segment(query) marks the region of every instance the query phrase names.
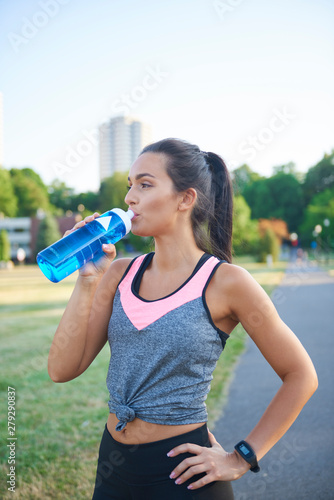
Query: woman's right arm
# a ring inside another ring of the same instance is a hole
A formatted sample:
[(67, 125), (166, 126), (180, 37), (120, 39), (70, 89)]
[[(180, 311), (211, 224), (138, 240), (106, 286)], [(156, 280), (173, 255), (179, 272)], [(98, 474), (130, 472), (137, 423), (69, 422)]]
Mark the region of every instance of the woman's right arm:
[[(117, 286), (131, 259), (120, 259), (111, 263), (117, 254), (114, 245), (108, 245), (105, 250), (105, 256), (95, 264), (89, 263), (79, 270), (79, 275), (72, 294), (57, 329), (51, 345), (48, 360), (48, 371), (51, 379), (55, 382), (65, 382), (76, 378), (86, 370), (107, 342), (107, 332), (113, 301)], [(99, 216), (99, 214), (95, 214), (77, 224), (70, 232)]]

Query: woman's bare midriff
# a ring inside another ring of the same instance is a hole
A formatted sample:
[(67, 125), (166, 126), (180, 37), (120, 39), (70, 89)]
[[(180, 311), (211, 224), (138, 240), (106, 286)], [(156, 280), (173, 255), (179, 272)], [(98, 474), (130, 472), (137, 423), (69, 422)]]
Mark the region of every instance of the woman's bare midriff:
[(116, 431), (115, 428), (119, 421), (114, 413), (110, 413), (107, 422), (107, 428), (114, 439), (124, 444), (142, 444), (161, 440), (176, 436), (193, 430), (202, 426), (204, 422), (192, 424), (176, 425), (163, 425), (146, 422), (136, 417), (133, 421), (127, 423), (126, 427), (121, 431)]

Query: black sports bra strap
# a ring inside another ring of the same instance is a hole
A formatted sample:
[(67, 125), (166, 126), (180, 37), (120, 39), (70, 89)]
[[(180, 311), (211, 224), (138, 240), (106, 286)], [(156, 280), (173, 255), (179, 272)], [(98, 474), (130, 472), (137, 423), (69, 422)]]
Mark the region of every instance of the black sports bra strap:
[[(144, 259), (132, 282), (132, 292), (139, 298), (144, 301), (149, 302), (155, 302), (153, 301), (147, 301), (141, 297), (139, 295), (140, 284), (144, 273), (147, 268), (151, 262), (155, 252), (150, 252), (152, 253), (147, 254)], [(209, 253), (204, 253), (201, 257), (197, 263), (195, 268), (192, 273), (186, 281), (176, 290), (167, 296), (162, 298), (166, 298), (174, 294), (186, 285), (193, 277), (204, 264), (212, 255), (208, 254)], [(156, 300), (161, 300), (160, 298)]]
[(140, 267), (135, 276), (133, 281), (132, 286), (134, 290), (138, 295), (139, 292), (140, 284), (144, 273), (152, 260), (153, 256), (154, 256), (154, 252), (149, 252), (145, 257)]
[(119, 287), (120, 284), (126, 276), (128, 273), (130, 269), (135, 261), (139, 256), (138, 256), (134, 258), (133, 258), (127, 267), (125, 271), (118, 284)]

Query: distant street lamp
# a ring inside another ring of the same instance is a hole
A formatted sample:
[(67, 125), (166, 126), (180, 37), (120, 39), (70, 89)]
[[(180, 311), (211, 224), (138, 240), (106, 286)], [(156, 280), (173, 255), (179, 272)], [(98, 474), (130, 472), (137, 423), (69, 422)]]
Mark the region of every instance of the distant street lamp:
[(290, 258), (291, 262), (294, 262), (296, 260), (297, 256), (298, 238), (298, 237), (297, 233), (291, 233), (290, 236), (291, 245), (290, 254)]
[[(322, 231), (322, 226), (319, 224), (317, 224), (314, 229), (313, 233), (312, 233), (316, 240), (316, 244), (314, 249), (316, 258), (319, 263), (321, 252), (321, 242), (319, 236), (319, 235)], [(319, 245), (319, 250), (318, 248)]]
[(36, 213), (36, 217), (39, 219), (44, 219), (45, 217), (45, 213), (44, 209), (40, 208), (38, 208)]
[[(328, 230), (327, 237), (327, 245), (326, 243), (327, 251), (326, 253), (327, 257), (326, 259), (328, 265), (329, 264), (330, 256), (331, 247), (330, 240), (330, 234)], [(323, 223), (326, 228), (329, 228), (330, 224), (330, 220), (327, 218), (325, 219), (324, 219)]]
[(26, 253), (24, 249), (20, 247), (20, 248), (17, 249), (17, 259), (20, 264), (22, 264), (24, 261), (26, 257)]

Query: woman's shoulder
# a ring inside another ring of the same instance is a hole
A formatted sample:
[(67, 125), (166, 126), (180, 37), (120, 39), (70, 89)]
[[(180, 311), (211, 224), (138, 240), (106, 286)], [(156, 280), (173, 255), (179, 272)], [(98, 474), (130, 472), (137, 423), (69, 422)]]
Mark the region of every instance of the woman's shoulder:
[(147, 254), (142, 254), (132, 257), (118, 258), (113, 261), (108, 271), (109, 276), (112, 276), (115, 281), (119, 282), (127, 271), (137, 259), (143, 260)]
[(109, 269), (110, 269), (113, 274), (119, 274), (123, 275), (129, 266), (133, 264), (133, 263), (137, 258), (141, 257), (139, 254), (138, 256), (132, 257), (124, 257), (115, 259), (112, 263)]
[(128, 267), (133, 259), (129, 258), (119, 258), (112, 261), (109, 267), (103, 276), (99, 284), (99, 289), (106, 289), (112, 292), (115, 292), (118, 284), (122, 278)]
[(243, 290), (251, 288), (254, 286), (258, 286), (258, 283), (246, 269), (236, 264), (225, 262), (223, 261), (219, 266), (216, 271), (214, 277), (214, 283), (219, 289), (224, 288), (224, 290), (228, 290), (230, 292), (234, 292), (238, 293)]
[(230, 312), (231, 317), (236, 318), (240, 321), (244, 314), (250, 314), (255, 307), (269, 308), (270, 299), (266, 292), (250, 273), (244, 268), (238, 265), (223, 262), (217, 269), (210, 284), (210, 291), (212, 299), (224, 303), (224, 307)]
[(222, 275), (223, 274), (227, 277), (232, 277), (241, 279), (246, 277), (247, 276), (251, 276), (249, 272), (246, 269), (239, 265), (222, 260), (219, 265), (217, 269), (217, 273)]
[(132, 263), (134, 259), (127, 257), (125, 258), (118, 258), (113, 261), (110, 267), (114, 273), (117, 272), (124, 272), (131, 263)]

